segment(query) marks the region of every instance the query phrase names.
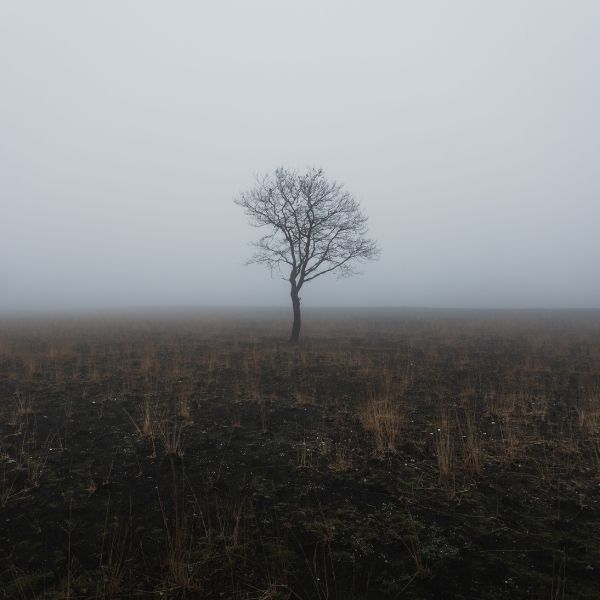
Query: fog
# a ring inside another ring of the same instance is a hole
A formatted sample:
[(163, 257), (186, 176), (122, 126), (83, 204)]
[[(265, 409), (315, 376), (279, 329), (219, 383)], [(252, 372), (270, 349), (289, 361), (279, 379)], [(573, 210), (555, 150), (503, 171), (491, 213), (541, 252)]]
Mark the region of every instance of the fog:
[(244, 266), (259, 231), (251, 228), (233, 198), (253, 184), (254, 176), (282, 165), (293, 169), (320, 166), (360, 201), (382, 251), (380, 261), (363, 266), (363, 275), (348, 279), (322, 278), (301, 290), (304, 306), (545, 307), (599, 307), (600, 299), (600, 3), (593, 1), (421, 2), (282, 1), (162, 2), (88, 2), (55, 0), (51, 2), (2, 2), (0, 11), (0, 310), (170, 306), (285, 306), (289, 301), (288, 285), (260, 266)]

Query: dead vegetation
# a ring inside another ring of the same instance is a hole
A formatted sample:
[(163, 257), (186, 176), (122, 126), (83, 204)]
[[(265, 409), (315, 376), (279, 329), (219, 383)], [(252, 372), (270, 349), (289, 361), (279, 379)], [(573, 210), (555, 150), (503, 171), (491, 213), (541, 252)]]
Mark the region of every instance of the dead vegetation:
[[(600, 321), (596, 314), (468, 316), (435, 314), (323, 315), (311, 317), (304, 342), (295, 348), (285, 344), (287, 318), (202, 316), (98, 321), (4, 322), (0, 328), (0, 482), (1, 548), (0, 587), (7, 597), (81, 597), (118, 598), (160, 590), (165, 597), (211, 598), (222, 592), (229, 598), (414, 598), (474, 596), (469, 580), (452, 579), (468, 555), (472, 571), (501, 595), (513, 578), (515, 599), (523, 589), (540, 589), (540, 597), (592, 597), (600, 552), (595, 529), (600, 516), (597, 495), (600, 473)], [(52, 549), (52, 570), (39, 574), (46, 555), (38, 539)], [(498, 578), (493, 566), (496, 549), (503, 552), (505, 575)], [(557, 527), (571, 546), (567, 555), (558, 541)]]
[(376, 397), (371, 390), (369, 397), (361, 411), (360, 417), (363, 427), (373, 435), (377, 455), (382, 456), (389, 452), (395, 453), (397, 450), (397, 445), (401, 434), (403, 418), (401, 399), (392, 397), (389, 393), (380, 398)]

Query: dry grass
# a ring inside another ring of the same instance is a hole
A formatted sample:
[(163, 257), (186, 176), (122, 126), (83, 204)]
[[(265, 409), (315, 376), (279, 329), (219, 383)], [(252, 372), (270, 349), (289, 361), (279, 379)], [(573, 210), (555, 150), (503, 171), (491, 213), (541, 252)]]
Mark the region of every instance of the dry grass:
[(465, 411), (464, 422), (462, 426), (464, 432), (462, 436), (465, 459), (465, 464), (470, 474), (477, 477), (481, 475), (483, 471), (483, 464), (485, 455), (483, 445), (483, 436), (477, 418), (476, 411), (473, 409)]
[(184, 453), (183, 435), (184, 423), (181, 423), (176, 420), (163, 417), (159, 421), (157, 425), (159, 439), (161, 440), (164, 449), (167, 455), (183, 457)]
[(135, 553), (132, 543), (132, 536), (133, 516), (130, 511), (128, 518), (110, 514), (110, 500), (107, 504), (100, 554), (100, 570), (101, 574), (96, 589), (96, 598), (104, 600), (110, 600), (121, 597), (129, 586), (133, 562), (135, 558)]
[(20, 390), (16, 390), (14, 397), (14, 408), (11, 415), (9, 417), (8, 422), (11, 426), (21, 428), (22, 424), (35, 414), (33, 407), (31, 398), (29, 395), (25, 396)]
[(156, 410), (150, 403), (148, 396), (146, 396), (140, 411), (140, 420), (135, 420), (125, 409), (125, 411), (131, 422), (134, 426), (137, 434), (141, 439), (154, 440), (157, 430), (156, 417), (155, 419)]
[(505, 416), (499, 424), (500, 434), (499, 439), (499, 443), (496, 455), (501, 460), (506, 463), (511, 463), (515, 461), (520, 460), (525, 449), (526, 437), (525, 435), (524, 424), (521, 418)]
[(16, 487), (17, 479), (17, 475), (12, 473), (8, 475), (6, 464), (3, 467), (2, 477), (0, 480), (0, 508), (5, 508), (10, 502), (18, 499), (24, 492)]
[(335, 443), (332, 459), (329, 464), (329, 468), (333, 471), (338, 472), (344, 472), (350, 469), (352, 466), (351, 454), (349, 445), (347, 441), (343, 440)]
[(437, 463), (440, 481), (442, 484), (446, 485), (450, 482), (454, 482), (455, 469), (454, 450), (454, 434), (450, 412), (446, 405), (441, 410), (439, 416), (434, 425), (434, 433)]
[(314, 396), (314, 395), (301, 390), (296, 390), (293, 395), (293, 400), (297, 406), (306, 406), (318, 404)]
[(391, 395), (387, 395), (382, 398), (376, 398), (372, 392), (369, 392), (369, 398), (361, 409), (360, 420), (365, 430), (371, 433), (373, 436), (376, 454), (382, 456), (388, 453), (395, 453), (402, 430), (404, 422), (404, 416), (402, 409), (398, 400), (394, 401)]
[(48, 457), (48, 453), (47, 450), (44, 454), (31, 456), (28, 459), (26, 467), (27, 469), (27, 486), (31, 489), (39, 487), (46, 465)]
[(303, 469), (309, 469), (312, 465), (312, 453), (307, 444), (305, 439), (301, 443), (297, 445), (296, 449), (297, 455), (297, 467)]
[(177, 412), (178, 416), (188, 422), (192, 423), (192, 416), (190, 402), (192, 395), (192, 386), (189, 382), (180, 384), (177, 390)]
[(591, 439), (600, 439), (600, 392), (594, 391), (585, 396), (583, 400), (576, 406), (576, 410), (578, 419), (578, 424), (581, 430)]

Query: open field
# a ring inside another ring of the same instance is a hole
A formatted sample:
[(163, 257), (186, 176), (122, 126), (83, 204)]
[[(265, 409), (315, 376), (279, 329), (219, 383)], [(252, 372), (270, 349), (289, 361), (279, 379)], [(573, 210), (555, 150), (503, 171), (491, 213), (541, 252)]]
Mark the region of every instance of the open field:
[(304, 340), (296, 347), (288, 345), (288, 311), (228, 311), (7, 319), (0, 322), (0, 598), (194, 598), (275, 599), (495, 598), (596, 599), (600, 594), (600, 312), (305, 311)]

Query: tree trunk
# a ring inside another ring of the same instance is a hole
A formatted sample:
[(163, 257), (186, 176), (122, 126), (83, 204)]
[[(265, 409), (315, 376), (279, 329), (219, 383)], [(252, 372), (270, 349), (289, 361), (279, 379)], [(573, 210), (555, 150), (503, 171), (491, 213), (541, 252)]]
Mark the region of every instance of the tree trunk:
[(296, 344), (299, 340), (301, 321), (300, 298), (296, 286), (292, 284), (292, 289), (291, 293), (293, 312), (293, 324), (290, 338), (290, 342)]

